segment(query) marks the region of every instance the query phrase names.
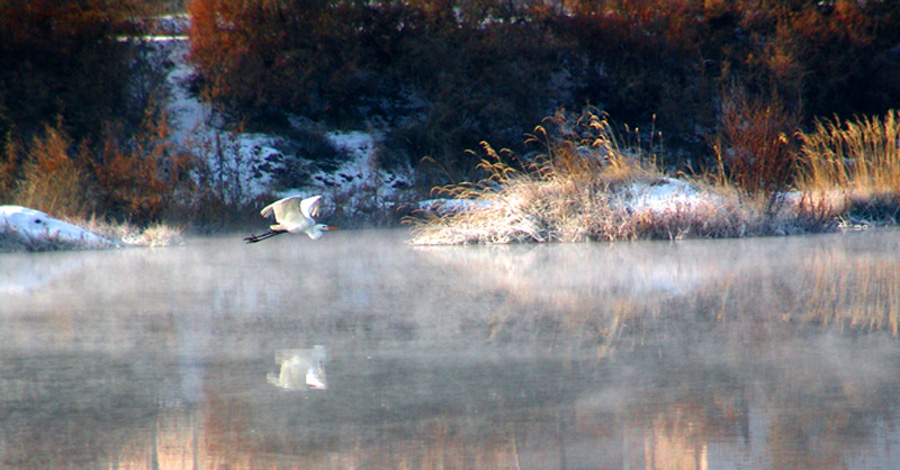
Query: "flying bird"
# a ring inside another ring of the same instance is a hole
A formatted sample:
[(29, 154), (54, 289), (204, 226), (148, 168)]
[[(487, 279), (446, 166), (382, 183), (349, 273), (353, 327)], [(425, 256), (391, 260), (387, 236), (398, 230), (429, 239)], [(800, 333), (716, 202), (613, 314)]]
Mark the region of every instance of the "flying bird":
[(269, 231), (260, 235), (253, 235), (243, 238), (248, 243), (255, 243), (283, 233), (305, 233), (314, 240), (322, 237), (324, 231), (337, 230), (337, 228), (323, 224), (317, 224), (313, 217), (318, 216), (318, 212), (323, 196), (317, 195), (305, 199), (296, 196), (286, 198), (276, 201), (262, 209), (260, 213), (264, 217), (270, 217), (274, 214), (277, 224), (271, 225)]

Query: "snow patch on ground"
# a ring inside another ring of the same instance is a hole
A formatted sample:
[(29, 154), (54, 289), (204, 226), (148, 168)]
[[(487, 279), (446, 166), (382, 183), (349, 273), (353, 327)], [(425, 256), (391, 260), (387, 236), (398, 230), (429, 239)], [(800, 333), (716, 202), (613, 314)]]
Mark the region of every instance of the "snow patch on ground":
[(208, 122), (212, 114), (211, 108), (199, 100), (190, 90), (190, 81), (195, 73), (193, 67), (188, 63), (187, 58), (190, 48), (188, 39), (173, 37), (163, 41), (159, 41), (160, 53), (164, 55), (164, 59), (174, 64), (166, 79), (172, 95), (168, 104), (168, 112), (172, 121), (174, 133), (171, 138), (176, 142), (184, 142), (189, 134), (199, 128), (201, 124)]
[(718, 197), (700, 190), (695, 186), (683, 181), (670, 178), (665, 178), (650, 182), (634, 182), (620, 194), (621, 202), (630, 212), (649, 211), (653, 213), (662, 213), (666, 211), (681, 209), (690, 209), (703, 202), (719, 203)]
[(11, 232), (28, 240), (57, 240), (63, 242), (72, 243), (89, 248), (95, 248), (113, 246), (115, 242), (81, 227), (50, 217), (46, 213), (36, 210), (19, 206), (5, 205), (0, 207), (0, 232)]
[(328, 170), (319, 169), (317, 164), (309, 162), (303, 165), (313, 169), (308, 176), (308, 183), (277, 193), (278, 198), (295, 196), (308, 197), (320, 194), (323, 198), (323, 211), (327, 220), (330, 214), (339, 213), (343, 221), (354, 223), (378, 222), (386, 212), (395, 209), (400, 203), (408, 198), (407, 191), (414, 186), (414, 171), (409, 166), (388, 170), (383, 167), (379, 158), (382, 135), (376, 132), (331, 130), (323, 134), (329, 144), (337, 150), (342, 158), (336, 163), (336, 167)]
[[(382, 198), (392, 200), (398, 191), (411, 187), (414, 183), (413, 169), (409, 168), (393, 171), (386, 171), (382, 168), (378, 159), (378, 149), (381, 136), (359, 131), (331, 131), (326, 136), (332, 144), (347, 155), (348, 159), (334, 175), (341, 180), (340, 184), (354, 192), (367, 189), (379, 191)], [(327, 179), (328, 175), (321, 174), (313, 178), (321, 181)]]
[(423, 200), (418, 202), (418, 210), (436, 213), (440, 215), (487, 207), (491, 205), (493, 201), (487, 200), (461, 199), (438, 198)]
[[(611, 195), (618, 208), (632, 213), (637, 212), (649, 211), (653, 213), (662, 213), (668, 211), (693, 208), (701, 204), (719, 204), (723, 202), (720, 197), (704, 191), (689, 183), (671, 178), (661, 178), (650, 182), (644, 181), (635, 182)], [(444, 214), (482, 208), (493, 203), (489, 200), (457, 199), (446, 199), (438, 198), (420, 201), (418, 205), (419, 210)]]
[[(257, 133), (230, 132), (223, 130), (226, 126), (208, 104), (200, 100), (190, 89), (195, 70), (188, 61), (189, 43), (185, 37), (163, 37), (151, 45), (162, 60), (172, 64), (167, 80), (171, 95), (167, 110), (172, 130), (171, 139), (174, 144), (199, 156), (225, 181), (231, 181), (229, 189), (236, 201), (246, 203), (272, 191), (272, 177), (265, 169), (274, 156), (283, 154), (279, 148), (283, 138)], [(381, 136), (374, 132), (333, 130), (325, 133), (327, 140), (344, 155), (346, 161), (335, 171), (317, 171), (311, 174), (307, 185), (280, 192), (282, 196), (322, 194), (329, 205), (340, 199), (343, 205), (350, 207), (354, 204), (365, 204), (373, 198), (382, 201), (395, 201), (402, 190), (413, 187), (414, 172), (410, 167), (387, 172), (379, 165), (378, 152)], [(297, 119), (291, 123), (297, 127), (309, 124)]]

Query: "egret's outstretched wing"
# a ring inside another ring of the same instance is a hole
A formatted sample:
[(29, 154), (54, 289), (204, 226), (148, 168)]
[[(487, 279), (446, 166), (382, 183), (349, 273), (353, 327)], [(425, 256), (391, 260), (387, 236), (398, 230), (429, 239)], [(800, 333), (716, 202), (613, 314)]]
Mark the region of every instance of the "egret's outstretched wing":
[(261, 214), (264, 217), (270, 217), (274, 211), (276, 222), (283, 224), (287, 222), (292, 222), (297, 223), (303, 220), (300, 210), (301, 197), (295, 196), (279, 200), (262, 209)]
[(302, 200), (300, 203), (300, 211), (305, 217), (313, 218), (317, 216), (321, 201), (323, 196), (317, 195)]
[(267, 218), (272, 216), (275, 206), (280, 204), (287, 199), (282, 199), (277, 201), (276, 201), (263, 208), (260, 212), (260, 213), (263, 217), (267, 217)]

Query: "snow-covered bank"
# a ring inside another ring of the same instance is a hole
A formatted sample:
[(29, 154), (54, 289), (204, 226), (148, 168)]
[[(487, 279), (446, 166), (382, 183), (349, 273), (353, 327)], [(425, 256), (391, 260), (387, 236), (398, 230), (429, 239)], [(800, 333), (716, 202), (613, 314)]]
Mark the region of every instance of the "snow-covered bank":
[(139, 228), (126, 224), (102, 224), (96, 229), (91, 229), (50, 217), (45, 213), (34, 209), (12, 205), (2, 205), (0, 209), (0, 252), (11, 252), (24, 251), (28, 252), (79, 249), (102, 249), (128, 247), (149, 247), (183, 245), (182, 229), (163, 225), (156, 225), (144, 228)]
[[(385, 169), (378, 153), (382, 147), (382, 135), (376, 130), (365, 131), (329, 128), (297, 116), (288, 116), (290, 125), (299, 135), (314, 135), (336, 152), (333, 160), (325, 162), (316, 159), (328, 160), (327, 156), (315, 154), (308, 143), (280, 135), (242, 131), (236, 122), (230, 122), (195, 94), (190, 85), (196, 71), (188, 59), (190, 44), (186, 36), (161, 36), (156, 40), (143, 43), (156, 62), (167, 67), (166, 84), (169, 90), (167, 106), (170, 128), (170, 140), (174, 146), (200, 158), (227, 188), (223, 191), (230, 196), (231, 203), (244, 204), (266, 195), (281, 197), (323, 195), (326, 207), (339, 208), (345, 218), (360, 216), (373, 207), (393, 207), (397, 201), (409, 199), (406, 194), (415, 184), (416, 173), (409, 165)], [(294, 175), (292, 184), (286, 188), (284, 181), (276, 182), (278, 172), (288, 172)]]
[(51, 217), (40, 211), (19, 206), (5, 205), (0, 207), (0, 251), (32, 251), (73, 248), (78, 249), (105, 248), (117, 246), (119, 242), (102, 236), (84, 228)]
[[(695, 185), (673, 178), (661, 178), (650, 181), (636, 181), (623, 188), (610, 199), (615, 202), (615, 208), (631, 213), (643, 211), (658, 214), (668, 211), (688, 209), (705, 204), (722, 204), (726, 202), (722, 197), (703, 190)], [(421, 211), (432, 212), (440, 215), (485, 208), (498, 201), (466, 199), (443, 199), (439, 198), (420, 201), (417, 208)]]

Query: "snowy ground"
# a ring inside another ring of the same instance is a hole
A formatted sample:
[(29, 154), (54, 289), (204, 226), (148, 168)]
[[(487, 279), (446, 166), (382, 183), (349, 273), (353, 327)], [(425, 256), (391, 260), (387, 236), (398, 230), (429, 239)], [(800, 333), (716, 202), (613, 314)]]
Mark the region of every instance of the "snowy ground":
[[(630, 213), (646, 211), (657, 213), (679, 209), (690, 209), (702, 203), (707, 204), (717, 204), (722, 203), (721, 197), (702, 190), (694, 185), (674, 178), (664, 178), (649, 182), (635, 182), (615, 195), (615, 200), (617, 207)], [(490, 201), (458, 199), (428, 199), (420, 202), (418, 206), (419, 210), (441, 213), (451, 213), (487, 205)]]
[(68, 247), (91, 248), (104, 248), (117, 245), (116, 241), (103, 237), (84, 228), (51, 217), (40, 211), (19, 206), (5, 205), (0, 207), (0, 234), (9, 237), (16, 237), (22, 245), (31, 245), (43, 243), (57, 243)]
[[(186, 36), (171, 35), (154, 38), (149, 46), (154, 53), (159, 54), (159, 62), (172, 64), (167, 79), (171, 92), (171, 99), (168, 105), (173, 143), (198, 155), (205, 155), (211, 167), (224, 174), (238, 176), (229, 180), (238, 182), (239, 187), (231, 188), (233, 193), (244, 202), (255, 200), (258, 196), (272, 193), (272, 177), (264, 169), (270, 160), (283, 160), (284, 138), (258, 133), (238, 133), (224, 130), (226, 126), (207, 104), (203, 102), (188, 89), (195, 70), (186, 60), (190, 48)], [(333, 206), (340, 199), (342, 206), (361, 207), (374, 197), (382, 201), (395, 201), (401, 199), (398, 193), (414, 185), (415, 175), (411, 168), (389, 171), (381, 169), (377, 158), (382, 136), (375, 132), (333, 129), (325, 132), (324, 136), (342, 155), (344, 160), (335, 171), (311, 171), (306, 185), (279, 192), (279, 197), (323, 195), (326, 207)], [(310, 125), (302, 119), (290, 120), (297, 128)]]

